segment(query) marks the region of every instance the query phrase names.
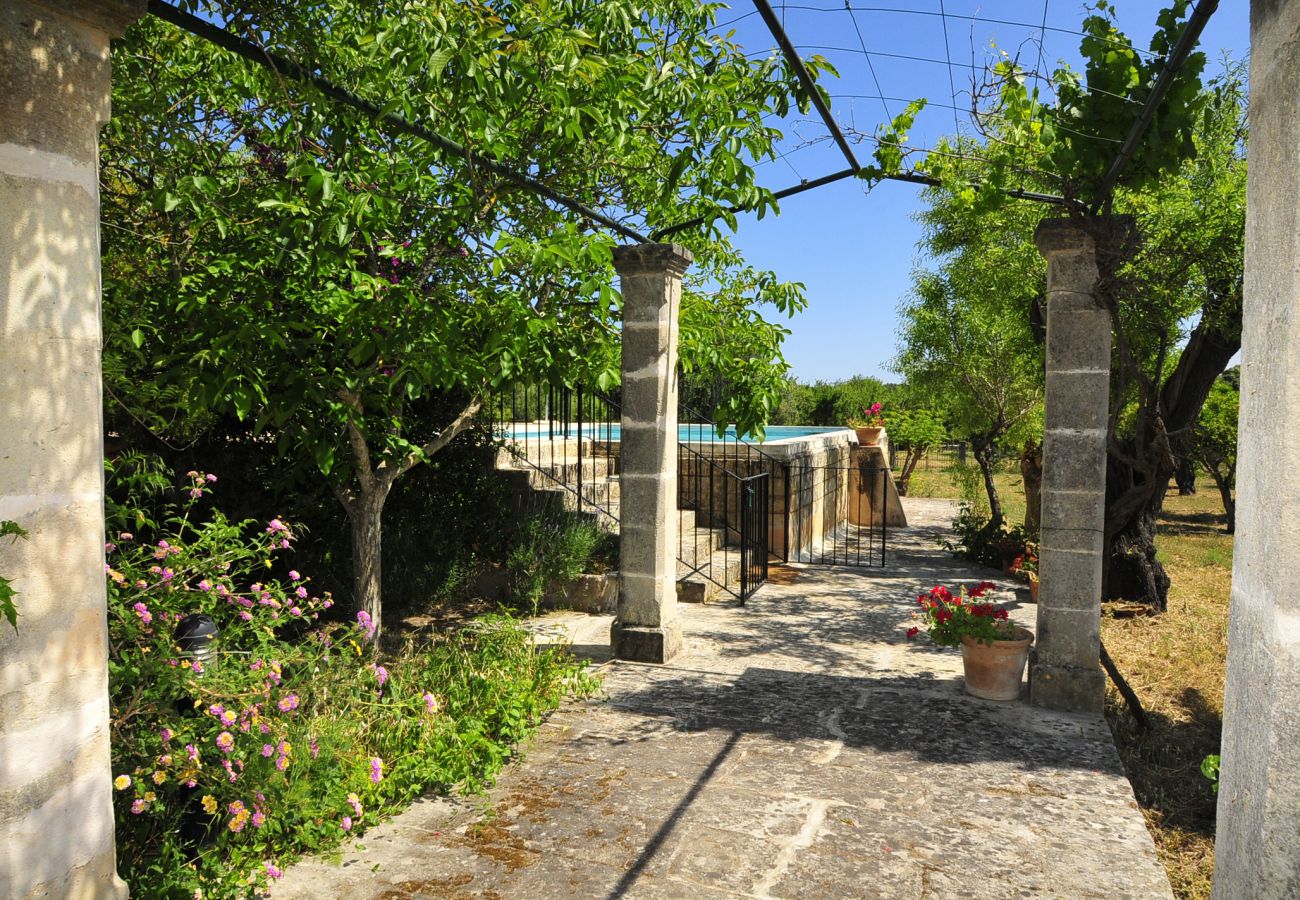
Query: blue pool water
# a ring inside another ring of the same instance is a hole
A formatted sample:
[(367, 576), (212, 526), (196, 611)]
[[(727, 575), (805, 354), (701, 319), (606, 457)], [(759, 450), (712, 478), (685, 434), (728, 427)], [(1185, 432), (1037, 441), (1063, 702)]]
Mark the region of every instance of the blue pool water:
[[(579, 433), (577, 427), (571, 424), (567, 433), (558, 424), (554, 427), (532, 424), (516, 424), (505, 429), (508, 436), (518, 439), (524, 439), (537, 437), (550, 438), (577, 437)], [(847, 430), (843, 428), (810, 426), (769, 426), (766, 430), (765, 443), (832, 433)], [(715, 442), (719, 439), (713, 425), (686, 425), (679, 425), (679, 442)], [(620, 424), (583, 425), (581, 433), (584, 437), (615, 441), (620, 439)], [(734, 440), (736, 436), (735, 428), (728, 427), (725, 440)], [(754, 440), (746, 434), (745, 439)]]

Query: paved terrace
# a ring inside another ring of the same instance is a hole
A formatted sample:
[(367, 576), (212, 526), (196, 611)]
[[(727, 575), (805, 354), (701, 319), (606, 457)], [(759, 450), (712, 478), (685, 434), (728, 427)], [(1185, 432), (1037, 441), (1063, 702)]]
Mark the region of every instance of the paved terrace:
[[(508, 769), (488, 797), (426, 800), (344, 848), (341, 862), (307, 861), (289, 870), (273, 897), (411, 898), (416, 897), (586, 898), (861, 897), (1171, 897), (1171, 892), (1102, 718), (968, 698), (961, 689), (959, 652), (905, 639), (913, 597), (934, 584), (997, 578), (993, 572), (957, 562), (935, 546), (954, 510), (947, 501), (909, 500), (906, 512), (916, 528), (894, 532), (886, 570), (785, 568), (745, 606), (683, 606), (686, 649), (666, 667), (605, 663), (603, 697), (569, 704), (547, 721), (522, 761)], [(566, 628), (579, 652), (607, 657), (608, 618), (562, 615), (541, 620), (539, 630)], [(1016, 620), (1032, 626), (1034, 610), (1024, 589), (999, 581)]]

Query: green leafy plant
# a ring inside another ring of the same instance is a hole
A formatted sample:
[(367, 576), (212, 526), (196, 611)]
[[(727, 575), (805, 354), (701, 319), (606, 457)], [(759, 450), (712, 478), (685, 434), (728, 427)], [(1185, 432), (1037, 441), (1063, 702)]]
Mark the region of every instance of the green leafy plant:
[[(16, 632), (18, 613), (13, 598), (18, 592), (13, 589), (11, 580), (0, 575), (0, 613)], [(27, 539), (28, 532), (12, 520), (0, 520), (0, 538), (9, 537), (12, 542), (20, 538)]]
[(1201, 763), (1200, 770), (1203, 776), (1212, 782), (1212, 791), (1217, 795), (1219, 789), (1220, 775), (1220, 754), (1212, 754), (1206, 756)]
[[(488, 784), (535, 724), (569, 692), (588, 690), (592, 683), (564, 653), (535, 648), (526, 634), (506, 618), (483, 620), (472, 628), (383, 655), (375, 642), (375, 625), (362, 610), (350, 624), (327, 622), (332, 599), (311, 589), (311, 579), (289, 567), (295, 537), (293, 525), (277, 517), (265, 523), (232, 522), (206, 502), (216, 479), (197, 471), (189, 473), (180, 504), (164, 514), (151, 535), (117, 531), (107, 545), (113, 762), (119, 862), (123, 876), (144, 896), (243, 896), (255, 894), (297, 854), (327, 849), (429, 790), (478, 789)], [(219, 630), (212, 655), (184, 653), (176, 640), (177, 624), (191, 614), (209, 615)]]
[(506, 568), (512, 595), (530, 607), (537, 606), (548, 586), (572, 583), (580, 575), (598, 569), (607, 569), (614, 555), (616, 540), (590, 520), (561, 510), (544, 510), (529, 517), (520, 530), (519, 542), (508, 553)]
[(923, 625), (909, 628), (907, 637), (915, 639), (923, 626), (936, 645), (955, 647), (960, 645), (964, 636), (988, 645), (997, 640), (1013, 640), (1023, 631), (1010, 621), (1006, 610), (982, 599), (995, 585), (990, 582), (981, 582), (972, 588), (960, 587), (956, 595), (945, 586), (935, 586), (929, 592), (918, 595), (917, 600), (922, 612), (913, 614), (913, 618), (922, 620)]

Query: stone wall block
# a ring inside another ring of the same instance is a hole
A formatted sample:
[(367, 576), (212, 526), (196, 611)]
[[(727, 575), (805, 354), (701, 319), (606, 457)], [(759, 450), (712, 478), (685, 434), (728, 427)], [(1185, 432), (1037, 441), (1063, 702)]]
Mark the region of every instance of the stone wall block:
[(1046, 392), (1061, 401), (1044, 408), (1044, 430), (1079, 429), (1098, 431), (1107, 429), (1109, 421), (1109, 371), (1085, 372), (1081, 371), (1059, 372), (1049, 370), (1046, 374)]
[(1053, 609), (1097, 613), (1102, 589), (1102, 558), (1099, 553), (1063, 551), (1043, 554), (1040, 558), (1039, 576), (1042, 584), (1049, 585), (1050, 596), (1045, 599), (1040, 587), (1040, 603), (1049, 602)]
[[(0, 120), (3, 124), (4, 141), (40, 154), (49, 153), (70, 157), (94, 167), (98, 155), (97, 127), (108, 120), (110, 108), (109, 35), (52, 9), (54, 4), (11, 0), (0, 6), (0, 53), (6, 61), (0, 72)], [(88, 3), (68, 3), (66, 7), (92, 6)]]
[(1057, 428), (1046, 432), (1044, 442), (1043, 491), (1045, 495), (1052, 491), (1071, 491), (1104, 490), (1106, 466), (1104, 436), (1094, 432), (1070, 431)]
[[(1099, 667), (1100, 629), (1100, 619), (1095, 609), (1054, 609), (1051, 617), (1046, 620), (1040, 617), (1037, 624), (1036, 641), (1036, 659), (1044, 664), (1087, 671)], [(1050, 599), (1040, 590), (1040, 604)]]
[(1052, 330), (1050, 321), (1046, 349), (1046, 368), (1049, 373), (1056, 371), (1110, 371), (1112, 345), (1109, 314), (1098, 307), (1091, 295), (1065, 294), (1053, 299), (1061, 301), (1050, 306), (1049, 316), (1054, 317), (1060, 327)]
[(655, 424), (635, 423), (625, 420), (622, 429), (620, 464), (621, 471), (656, 474), (677, 470), (678, 450), (676, 442), (666, 440), (668, 433), (676, 429), (676, 415), (666, 415)]
[(1105, 494), (1082, 491), (1066, 491), (1057, 489), (1043, 495), (1041, 503), (1042, 521), (1053, 523), (1041, 529), (1043, 533), (1043, 543), (1047, 544), (1047, 536), (1053, 529), (1062, 529), (1074, 532), (1086, 532), (1099, 533), (1104, 529), (1105, 507)]

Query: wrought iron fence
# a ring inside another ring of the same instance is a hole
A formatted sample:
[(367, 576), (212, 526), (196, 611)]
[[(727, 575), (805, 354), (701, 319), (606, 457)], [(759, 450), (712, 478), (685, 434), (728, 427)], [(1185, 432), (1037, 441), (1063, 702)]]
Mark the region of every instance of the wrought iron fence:
[(887, 536), (888, 470), (860, 456), (853, 463), (834, 465), (795, 461), (786, 472), (786, 542), (788, 559), (804, 563), (868, 567), (884, 567)]
[(742, 479), (741, 499), (742, 497), (740, 548), (741, 555), (740, 566), (740, 599), (742, 603), (768, 578), (769, 549), (770, 495), (771, 476), (767, 473), (761, 473)]
[[(699, 414), (683, 407), (679, 432), (677, 510), (679, 530), (678, 573), (684, 599), (706, 600), (723, 593), (743, 601), (763, 582), (779, 514), (771, 484), (784, 476), (783, 464), (728, 429), (722, 431)], [(613, 531), (619, 526), (621, 501), (618, 479), (621, 441), (621, 411), (617, 402), (603, 393), (587, 389), (528, 386), (501, 396), (491, 405), (497, 434), (517, 467), (527, 472), (530, 488), (562, 490), (567, 507), (594, 514), (598, 522)], [(747, 524), (742, 520), (747, 511), (752, 520)]]
[(557, 488), (566, 493), (565, 506), (595, 515), (598, 525), (614, 531), (619, 520), (618, 438), (621, 413), (617, 404), (605, 395), (579, 387), (571, 389), (537, 385), (518, 388), (497, 398), (492, 409), (495, 431), (505, 450), (511, 454), (517, 466), (529, 472), (529, 486), (540, 489)]

